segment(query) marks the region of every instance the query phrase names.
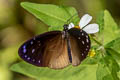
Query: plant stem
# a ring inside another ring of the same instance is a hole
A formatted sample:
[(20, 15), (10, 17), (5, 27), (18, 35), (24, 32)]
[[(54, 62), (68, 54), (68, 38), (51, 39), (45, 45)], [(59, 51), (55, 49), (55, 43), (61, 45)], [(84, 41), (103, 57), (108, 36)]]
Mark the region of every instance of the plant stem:
[(90, 37), (91, 39), (95, 41), (98, 45), (102, 46), (104, 45), (91, 36)]
[(105, 53), (104, 55), (105, 51), (103, 44), (101, 43), (97, 40), (91, 36), (89, 37), (94, 41), (101, 47), (100, 51), (101, 51), (103, 58), (105, 55)]

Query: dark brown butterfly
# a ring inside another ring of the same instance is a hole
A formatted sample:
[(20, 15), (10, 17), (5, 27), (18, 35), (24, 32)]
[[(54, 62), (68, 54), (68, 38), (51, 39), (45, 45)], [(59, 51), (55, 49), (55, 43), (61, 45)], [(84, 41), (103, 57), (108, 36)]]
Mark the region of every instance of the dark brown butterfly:
[(87, 33), (81, 29), (75, 28), (68, 29), (68, 26), (70, 25), (65, 24), (64, 26), (64, 30), (62, 31), (52, 31), (44, 33), (34, 37), (31, 39), (27, 41), (20, 47), (19, 51), (19, 55), (22, 59), (31, 64), (41, 67), (47, 67), (55, 69), (58, 69), (63, 68), (71, 64), (74, 66), (76, 66), (80, 64), (82, 60), (84, 60), (86, 57), (89, 51), (90, 47), (90, 41), (89, 37)]
[(92, 20), (92, 16), (85, 14), (81, 19), (79, 23), (79, 27), (81, 27), (81, 30), (80, 28), (76, 28), (73, 23), (72, 23), (68, 25), (66, 24), (62, 27), (64, 27), (64, 30), (62, 31), (52, 31), (44, 33), (34, 37), (31, 39), (25, 42), (19, 49), (19, 55), (22, 59), (31, 64), (41, 67), (47, 67), (55, 69), (58, 69), (63, 68), (71, 64), (74, 66), (76, 66), (80, 64), (86, 57), (89, 51), (90, 47), (91, 44), (90, 39), (87, 33), (91, 34), (95, 33), (99, 31), (99, 27), (98, 24), (92, 24), (86, 25)]

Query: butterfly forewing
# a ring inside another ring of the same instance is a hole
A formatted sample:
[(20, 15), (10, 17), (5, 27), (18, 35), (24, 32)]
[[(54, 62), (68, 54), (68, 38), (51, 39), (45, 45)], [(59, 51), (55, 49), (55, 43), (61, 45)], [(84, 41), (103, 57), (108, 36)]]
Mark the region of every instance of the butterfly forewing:
[(75, 66), (80, 64), (82, 60), (84, 60), (86, 57), (89, 51), (91, 43), (90, 44), (90, 40), (88, 34), (84, 31), (81, 29), (73, 28), (68, 31), (69, 33), (70, 40), (71, 46), (71, 50), (72, 54), (71, 52), (72, 56), (72, 65), (74, 65)]
[(26, 42), (20, 47), (19, 52), (20, 57), (26, 61), (27, 62), (37, 66), (44, 67), (48, 67), (56, 69), (61, 68), (63, 68), (69, 64), (68, 54), (67, 51), (66, 41), (64, 38), (63, 40), (62, 33), (61, 31), (50, 31), (52, 32), (47, 32), (38, 36), (35, 37), (31, 39)]

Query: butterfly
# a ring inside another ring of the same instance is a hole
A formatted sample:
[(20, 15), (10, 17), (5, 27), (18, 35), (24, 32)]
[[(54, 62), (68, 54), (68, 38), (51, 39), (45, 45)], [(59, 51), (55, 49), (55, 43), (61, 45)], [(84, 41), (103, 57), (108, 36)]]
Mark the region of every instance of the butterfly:
[(80, 64), (86, 57), (87, 56), (91, 46), (91, 42), (88, 33), (91, 34), (95, 33), (99, 31), (99, 26), (96, 24), (92, 24), (86, 25), (92, 20), (92, 16), (85, 14), (81, 19), (77, 28), (73, 23), (67, 24), (66, 24), (62, 27), (64, 27), (63, 31), (52, 31), (46, 32), (37, 36), (36, 36), (31, 39), (30, 39), (27, 41), (20, 47), (18, 52), (20, 57), (25, 61), (36, 66), (43, 67), (48, 67), (54, 69), (60, 69), (66, 67), (71, 64), (74, 66), (76, 66)]

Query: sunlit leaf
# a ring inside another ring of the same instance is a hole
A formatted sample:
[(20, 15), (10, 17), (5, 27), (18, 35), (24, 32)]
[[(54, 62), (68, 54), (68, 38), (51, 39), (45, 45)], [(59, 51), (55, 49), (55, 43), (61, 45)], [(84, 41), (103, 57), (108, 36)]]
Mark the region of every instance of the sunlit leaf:
[(91, 57), (90, 57), (88, 53), (88, 57), (82, 62), (82, 64), (86, 64), (93, 65), (98, 64), (98, 63), (101, 58), (100, 52), (99, 51), (95, 51), (95, 55)]
[(117, 73), (118, 71), (119, 73), (119, 66), (115, 60), (109, 55), (106, 55), (106, 56), (102, 58), (98, 65), (97, 72), (96, 71), (97, 80), (119, 80)]
[(111, 48), (120, 53), (120, 38), (118, 38), (110, 42), (106, 45), (104, 46), (107, 48)]
[(119, 29), (116, 23), (109, 12), (110, 11), (105, 10), (105, 11), (100, 13), (97, 18), (97, 22), (99, 25), (100, 26), (99, 37), (98, 37), (103, 45), (105, 45), (111, 41), (115, 39), (119, 36)]
[(19, 47), (14, 46), (14, 47), (7, 48), (3, 50), (2, 51), (0, 56), (0, 60), (1, 62), (0, 63), (3, 65), (7, 65), (7, 66), (16, 61), (17, 60), (17, 56), (18, 50), (17, 52), (18, 48)]
[(120, 78), (120, 70), (118, 73), (118, 77)]
[(79, 18), (75, 9), (71, 7), (60, 6), (49, 4), (38, 4), (26, 2), (22, 2), (24, 3), (21, 3), (21, 6), (25, 9), (31, 13), (39, 19), (51, 27), (63, 27), (63, 26), (67, 21), (67, 20), (71, 18), (71, 16), (75, 15), (75, 17), (76, 19), (72, 21), (76, 22), (74, 21), (77, 20), (78, 23)]
[(2, 65), (0, 65), (0, 80), (11, 80), (12, 78), (12, 73), (7, 69), (9, 68), (7, 68)]
[(96, 73), (97, 65), (82, 65), (75, 67), (69, 66), (66, 68), (58, 70), (48, 69), (50, 68), (45, 68), (37, 67), (27, 63), (23, 62), (16, 64), (14, 64), (11, 68), (11, 70), (17, 72), (21, 73), (36, 79), (44, 79), (42, 80), (46, 79), (50, 80), (48, 79), (57, 80), (55, 79), (60, 80), (80, 80), (84, 79), (85, 80), (90, 80), (88, 79), (92, 78), (92, 80), (96, 80)]
[(101, 11), (97, 16), (96, 23), (99, 24), (99, 29), (100, 29), (99, 33), (102, 33), (103, 32), (104, 24), (104, 11)]
[(0, 50), (0, 80), (11, 80), (12, 78), (12, 74), (9, 69), (9, 66), (17, 60), (17, 47), (16, 46), (12, 46), (14, 47), (10, 47), (5, 49)]
[(120, 53), (119, 53), (111, 48), (106, 48), (106, 51), (117, 61), (120, 65)]
[(43, 23), (42, 22), (38, 22), (36, 27), (35, 30), (36, 34), (40, 35), (38, 34), (40, 34), (48, 31), (48, 27)]
[(116, 23), (109, 12), (106, 10), (104, 12), (104, 28), (103, 32), (104, 40), (104, 44), (105, 44), (117, 38), (118, 36), (118, 27)]
[(60, 30), (61, 32), (63, 29), (63, 27), (49, 27), (48, 31)]

